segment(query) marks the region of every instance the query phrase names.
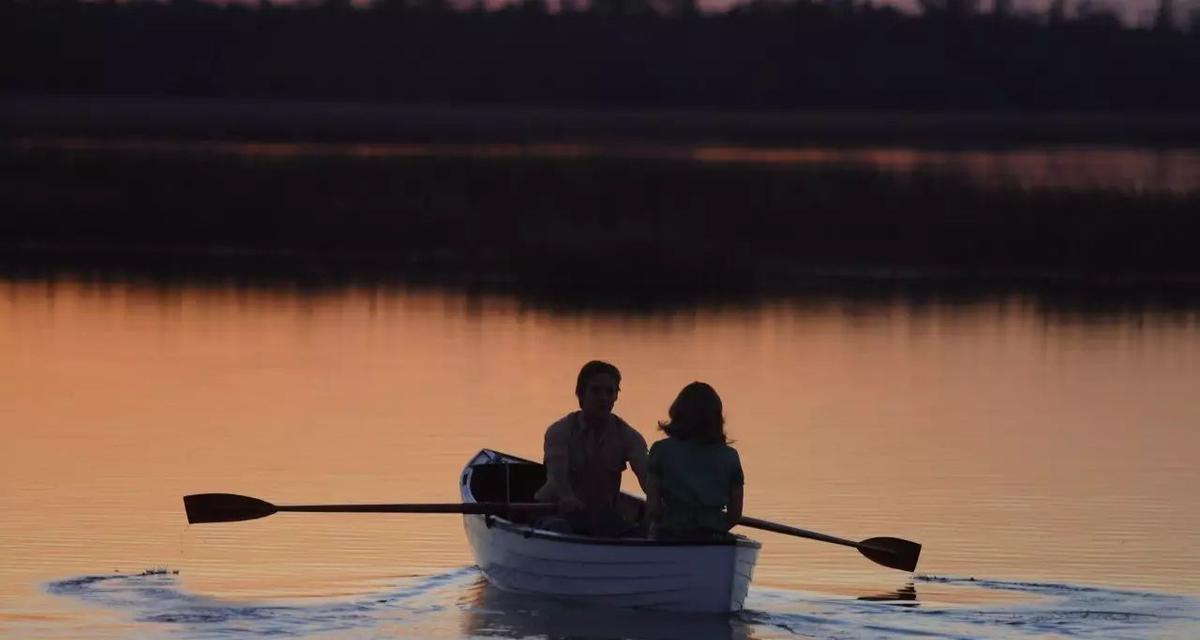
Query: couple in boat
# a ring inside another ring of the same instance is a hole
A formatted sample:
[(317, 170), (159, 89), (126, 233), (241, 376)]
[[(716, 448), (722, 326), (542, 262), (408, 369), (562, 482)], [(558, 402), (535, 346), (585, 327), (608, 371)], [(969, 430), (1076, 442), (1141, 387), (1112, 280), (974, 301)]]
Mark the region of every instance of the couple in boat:
[[(558, 512), (537, 522), (539, 528), (599, 537), (648, 536), (660, 539), (700, 541), (726, 539), (742, 512), (744, 476), (737, 451), (729, 446), (725, 434), (722, 402), (713, 387), (698, 381), (684, 387), (668, 410), (669, 419), (658, 426), (667, 436), (648, 449), (644, 437), (612, 411), (620, 388), (620, 371), (612, 364), (594, 360), (581, 367), (575, 388), (580, 408), (552, 424), (545, 433), (544, 463), (548, 479), (535, 495), (537, 501), (556, 503)], [(648, 498), (643, 522), (629, 522), (616, 509), (622, 471), (629, 466)]]

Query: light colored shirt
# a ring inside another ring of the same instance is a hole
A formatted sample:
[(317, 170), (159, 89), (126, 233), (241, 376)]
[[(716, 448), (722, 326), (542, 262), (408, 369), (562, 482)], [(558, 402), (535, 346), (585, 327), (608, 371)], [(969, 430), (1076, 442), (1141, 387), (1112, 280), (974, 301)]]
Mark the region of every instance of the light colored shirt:
[(547, 473), (547, 482), (535, 493), (535, 499), (546, 502), (554, 502), (570, 496), (576, 497), (590, 509), (612, 507), (620, 490), (621, 474), (627, 465), (633, 470), (640, 483), (644, 481), (647, 456), (647, 444), (642, 435), (618, 416), (611, 415), (608, 425), (598, 428), (586, 424), (581, 410), (565, 416), (548, 427), (545, 434), (544, 449), (544, 462)]

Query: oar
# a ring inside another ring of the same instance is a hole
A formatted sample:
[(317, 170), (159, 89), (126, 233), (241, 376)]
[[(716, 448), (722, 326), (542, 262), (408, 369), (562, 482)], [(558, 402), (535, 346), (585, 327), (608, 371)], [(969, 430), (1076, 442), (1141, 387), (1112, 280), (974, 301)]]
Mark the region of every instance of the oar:
[[(304, 512), (414, 513), (502, 514), (514, 511), (550, 513), (556, 510), (555, 505), (542, 503), (505, 503), (501, 502), (463, 503), (369, 504), (321, 505), (275, 505), (253, 497), (221, 493), (185, 495), (184, 502), (188, 522), (192, 524), (241, 521), (265, 517), (281, 511)], [(768, 531), (853, 547), (869, 559), (884, 566), (905, 571), (914, 571), (920, 554), (921, 544), (890, 537), (876, 537), (857, 542), (751, 517), (743, 517), (738, 521), (741, 525)]]
[(192, 524), (242, 521), (266, 517), (278, 512), (348, 512), (371, 513), (452, 513), (475, 514), (504, 514), (511, 511), (532, 512), (553, 512), (556, 505), (543, 503), (507, 503), (499, 502), (465, 503), (371, 504), (315, 505), (277, 505), (252, 497), (222, 493), (186, 495), (183, 499), (188, 522)]
[(921, 544), (893, 537), (873, 537), (858, 542), (755, 518), (743, 516), (737, 523), (743, 526), (852, 547), (871, 560), (886, 567), (910, 572), (915, 570), (921, 550)]

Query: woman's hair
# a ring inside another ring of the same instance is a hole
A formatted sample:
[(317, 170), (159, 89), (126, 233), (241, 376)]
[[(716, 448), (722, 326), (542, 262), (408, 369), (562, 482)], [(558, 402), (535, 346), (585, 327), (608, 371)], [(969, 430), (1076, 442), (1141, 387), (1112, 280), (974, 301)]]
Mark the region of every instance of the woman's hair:
[(687, 440), (691, 439), (705, 443), (731, 443), (724, 431), (723, 403), (712, 386), (702, 382), (692, 382), (683, 388), (669, 409), (669, 421), (659, 422), (659, 428), (669, 436)]

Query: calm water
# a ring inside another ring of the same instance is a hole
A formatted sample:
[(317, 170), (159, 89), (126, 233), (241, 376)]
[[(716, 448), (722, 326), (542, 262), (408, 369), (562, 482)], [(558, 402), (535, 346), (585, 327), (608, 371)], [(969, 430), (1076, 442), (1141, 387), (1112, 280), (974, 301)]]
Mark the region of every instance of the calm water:
[(704, 144), (594, 143), (520, 144), (426, 144), (257, 142), (63, 138), (32, 137), (0, 142), (2, 146), (23, 151), (38, 150), (113, 153), (123, 152), (265, 159), (329, 158), (417, 158), (558, 159), (617, 158), (633, 162), (660, 161), (736, 164), (782, 169), (845, 168), (877, 170), (902, 175), (923, 173), (963, 175), (980, 186), (1064, 189), (1103, 189), (1124, 191), (1190, 193), (1200, 191), (1200, 149), (1080, 145), (1030, 146), (1000, 149), (930, 149), (914, 147), (823, 147), (777, 148)]
[[(705, 308), (654, 315), (548, 311), (508, 298), (383, 286), (323, 290), (0, 281), (0, 636), (17, 638), (462, 637), (1008, 638), (1191, 638), (1200, 636), (1200, 430), (1200, 312), (1097, 314), (1051, 312), (1017, 295), (969, 304), (800, 298), (735, 309)], [(617, 411), (650, 438), (677, 389), (694, 378), (709, 381), (722, 393), (747, 473), (747, 514), (843, 536), (894, 535), (926, 544), (917, 576), (882, 569), (843, 547), (752, 531), (764, 547), (746, 612), (731, 619), (595, 610), (515, 597), (489, 589), (474, 570), (458, 517), (439, 515), (284, 514), (252, 522), (188, 527), (179, 497), (187, 493), (229, 490), (281, 503), (454, 501), (460, 466), (481, 446), (537, 458), (545, 425), (574, 407), (573, 380), (580, 363), (596, 356), (616, 362), (626, 375)]]

